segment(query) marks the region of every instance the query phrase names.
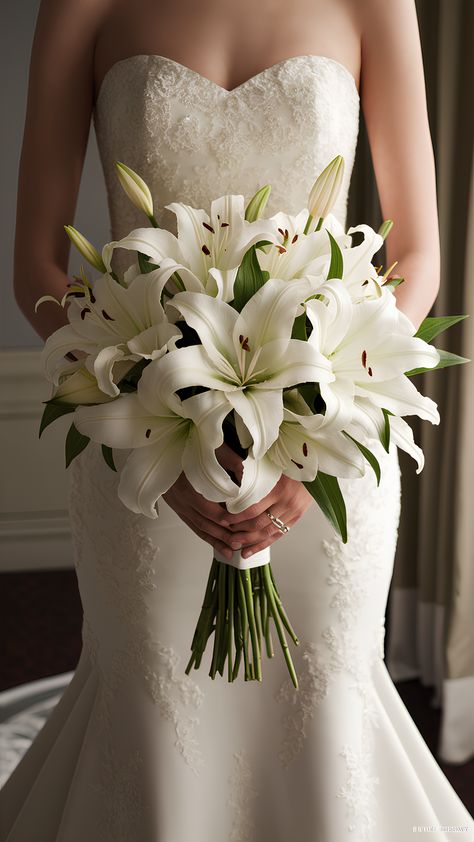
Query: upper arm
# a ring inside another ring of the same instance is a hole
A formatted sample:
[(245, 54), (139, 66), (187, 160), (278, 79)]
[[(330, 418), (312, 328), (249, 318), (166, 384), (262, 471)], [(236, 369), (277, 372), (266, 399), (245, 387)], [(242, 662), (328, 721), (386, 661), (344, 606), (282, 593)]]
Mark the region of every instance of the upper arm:
[(34, 265), (38, 262), (53, 262), (66, 270), (70, 243), (62, 227), (73, 220), (90, 126), (94, 86), (93, 59), (95, 39), (101, 5), (100, 0), (42, 0), (38, 15), (30, 62), (26, 116), (19, 170), (15, 246), (15, 294), (21, 293), (21, 282), (29, 282), (24, 267)]
[(422, 253), (434, 262), (433, 271), (438, 273), (439, 243), (435, 165), (428, 118), (423, 63), (415, 0), (398, 0), (394, 3), (383, 0), (361, 0), (362, 40), (361, 104), (363, 108), (383, 217), (393, 219), (394, 226), (387, 240), (387, 256), (397, 259), (408, 253)]

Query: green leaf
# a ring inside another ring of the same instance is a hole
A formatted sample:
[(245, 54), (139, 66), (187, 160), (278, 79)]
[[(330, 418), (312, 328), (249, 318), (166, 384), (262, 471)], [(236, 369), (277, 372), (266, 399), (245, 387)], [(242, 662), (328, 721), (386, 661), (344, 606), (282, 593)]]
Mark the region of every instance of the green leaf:
[(352, 440), (355, 443), (374, 471), (377, 481), (377, 486), (379, 485), (381, 476), (381, 471), (379, 463), (377, 459), (373, 453), (365, 446), (348, 433), (345, 431), (343, 431), (345, 436)]
[(454, 353), (436, 348), (440, 356), (440, 360), (436, 366), (429, 368), (416, 368), (404, 373), (406, 377), (410, 377), (422, 373), (455, 365), (471, 362), (470, 358), (465, 358)]
[(429, 343), (434, 338), (443, 331), (460, 321), (468, 317), (467, 313), (466, 315), (438, 317), (427, 317), (420, 325), (415, 335), (416, 337), (420, 338)]
[(306, 311), (299, 316), (295, 320), (293, 326), (291, 337), (293, 339), (298, 339), (303, 341), (307, 341), (308, 335), (307, 337)]
[(54, 399), (42, 402), (46, 405), (41, 419), (38, 437), (40, 438), (45, 428), (55, 420), (65, 414), (71, 413), (76, 409), (75, 405), (59, 401)]
[(90, 440), (90, 438), (81, 434), (77, 429), (73, 423), (69, 429), (66, 439), (65, 445), (66, 459), (66, 469), (74, 458), (86, 447)]
[(316, 399), (319, 395), (319, 386), (314, 383), (305, 383), (297, 385), (298, 391), (306, 403), (313, 413), (315, 413), (315, 403)]
[(329, 279), (335, 278), (342, 279), (343, 275), (343, 259), (341, 250), (336, 241), (329, 231), (326, 231), (330, 239), (331, 249), (331, 260), (327, 277)]
[(234, 295), (233, 306), (239, 313), (250, 298), (262, 287), (269, 277), (269, 272), (261, 270), (256, 253), (255, 246), (251, 246), (245, 254), (237, 273), (234, 285)]
[(157, 264), (149, 261), (149, 257), (141, 252), (137, 251), (138, 262), (141, 274), (145, 274), (155, 270), (155, 269), (159, 268)]
[(389, 452), (390, 440), (390, 430), (389, 415), (393, 415), (393, 413), (386, 409), (382, 408), (382, 412), (384, 416), (384, 427), (380, 436), (380, 440), (383, 446), (387, 453)]
[(113, 471), (117, 471), (114, 461), (113, 456), (113, 450), (108, 445), (102, 444), (101, 448), (104, 459), (106, 463)]
[(347, 522), (345, 502), (336, 477), (335, 477), (319, 471), (314, 481), (303, 483), (318, 504), (320, 508), (342, 539), (343, 543), (347, 543)]
[(405, 279), (400, 277), (394, 277), (387, 281), (382, 285), (384, 289), (387, 288), (395, 288), (399, 285), (405, 281)]

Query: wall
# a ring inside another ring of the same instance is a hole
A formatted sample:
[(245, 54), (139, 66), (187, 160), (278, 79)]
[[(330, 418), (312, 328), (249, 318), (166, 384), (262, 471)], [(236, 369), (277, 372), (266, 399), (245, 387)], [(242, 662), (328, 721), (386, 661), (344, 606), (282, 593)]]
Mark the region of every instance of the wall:
[[(38, 442), (38, 428), (43, 408), (42, 401), (50, 397), (51, 388), (42, 375), (38, 357), (43, 343), (19, 309), (13, 295), (13, 254), (18, 170), (25, 114), (30, 53), (39, 0), (22, 0), (18, 3), (2, 3), (2, 26), (0, 30), (0, 65), (2, 78), (8, 81), (1, 88), (3, 123), (1, 133), (0, 175), (1, 181), (0, 202), (1, 260), (2, 274), (0, 312), (0, 432), (2, 471), (0, 494), (0, 571), (68, 567), (72, 564), (71, 545), (67, 512), (68, 474), (64, 467), (64, 438), (71, 419), (60, 419), (47, 429)], [(99, 246), (110, 239), (105, 187), (93, 129), (91, 131), (74, 224)], [(71, 248), (70, 275), (79, 270), (80, 259)]]

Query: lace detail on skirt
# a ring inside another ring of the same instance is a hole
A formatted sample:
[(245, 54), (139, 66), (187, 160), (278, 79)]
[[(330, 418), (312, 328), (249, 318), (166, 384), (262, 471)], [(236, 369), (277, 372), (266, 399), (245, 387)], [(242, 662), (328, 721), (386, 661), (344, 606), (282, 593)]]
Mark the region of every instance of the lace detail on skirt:
[(231, 793), (226, 804), (233, 809), (232, 824), (228, 842), (255, 842), (255, 824), (252, 814), (253, 806), (252, 801), (259, 795), (253, 781), (253, 772), (249, 760), (249, 754), (244, 748), (233, 754), (234, 762), (234, 769), (228, 780), (231, 789)]

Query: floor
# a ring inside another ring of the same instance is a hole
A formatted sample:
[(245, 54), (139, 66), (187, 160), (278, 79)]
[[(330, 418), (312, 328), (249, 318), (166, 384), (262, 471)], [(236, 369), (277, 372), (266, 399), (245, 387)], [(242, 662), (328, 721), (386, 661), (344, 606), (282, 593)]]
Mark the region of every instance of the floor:
[[(4, 573), (0, 575), (0, 638), (3, 642), (0, 665), (0, 690), (39, 678), (64, 672), (74, 669), (81, 651), (81, 629), (82, 613), (75, 572), (70, 570), (20, 573)], [(422, 735), (435, 756), (440, 720), (440, 710), (431, 706), (432, 691), (415, 680), (397, 683), (397, 689)], [(441, 767), (471, 814), (474, 814), (474, 759), (462, 765), (440, 763)]]

